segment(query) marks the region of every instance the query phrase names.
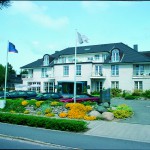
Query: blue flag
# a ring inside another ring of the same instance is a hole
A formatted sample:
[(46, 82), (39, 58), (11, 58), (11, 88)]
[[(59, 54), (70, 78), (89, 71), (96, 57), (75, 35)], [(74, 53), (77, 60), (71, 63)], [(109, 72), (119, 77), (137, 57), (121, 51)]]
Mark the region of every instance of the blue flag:
[(12, 52), (17, 53), (19, 52), (17, 51), (14, 44), (10, 42), (9, 41), (8, 52)]

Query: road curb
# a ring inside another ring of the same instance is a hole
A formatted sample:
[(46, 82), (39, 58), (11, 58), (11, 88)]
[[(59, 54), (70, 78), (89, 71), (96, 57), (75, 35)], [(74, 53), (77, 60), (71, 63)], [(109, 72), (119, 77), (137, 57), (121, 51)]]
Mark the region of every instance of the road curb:
[(0, 134), (0, 138), (3, 137), (1, 138), (6, 138), (14, 140), (19, 140), (29, 142), (43, 145), (53, 147), (60, 149), (79, 149), (77, 148), (69, 147), (61, 145), (51, 143), (41, 142), (43, 141), (33, 140), (28, 138), (20, 137), (12, 136), (8, 135)]

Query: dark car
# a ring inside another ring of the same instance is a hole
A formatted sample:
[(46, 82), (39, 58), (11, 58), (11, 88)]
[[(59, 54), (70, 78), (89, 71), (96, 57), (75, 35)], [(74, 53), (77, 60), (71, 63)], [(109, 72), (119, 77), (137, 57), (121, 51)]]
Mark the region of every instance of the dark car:
[[(99, 97), (95, 97), (88, 94), (79, 94), (81, 95), (77, 95), (76, 98), (76, 102), (80, 102), (78, 103), (86, 101), (99, 102)], [(60, 101), (62, 102), (66, 102), (64, 103), (69, 102), (74, 102), (74, 98), (61, 98)]]
[(43, 100), (54, 99), (58, 99), (63, 98), (61, 94), (57, 93), (53, 93), (55, 92), (51, 93), (43, 93), (36, 96), (37, 97), (27, 98), (30, 99)]
[[(11, 91), (13, 92), (8, 92), (6, 96), (6, 98), (11, 99), (21, 98), (26, 99), (32, 97), (34, 97), (38, 94), (34, 91)], [(3, 97), (4, 97), (4, 96), (3, 95)]]

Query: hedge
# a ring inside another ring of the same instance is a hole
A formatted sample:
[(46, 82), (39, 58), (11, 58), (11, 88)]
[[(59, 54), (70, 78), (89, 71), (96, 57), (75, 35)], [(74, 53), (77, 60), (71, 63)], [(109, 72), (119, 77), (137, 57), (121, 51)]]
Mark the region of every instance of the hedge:
[(78, 132), (85, 131), (87, 128), (87, 122), (84, 121), (74, 120), (61, 119), (51, 118), (35, 116), (21, 114), (17, 114), (7, 113), (0, 112), (0, 122), (15, 124), (21, 125), (25, 125), (35, 127), (39, 127), (49, 129), (59, 130), (64, 131), (69, 131)]

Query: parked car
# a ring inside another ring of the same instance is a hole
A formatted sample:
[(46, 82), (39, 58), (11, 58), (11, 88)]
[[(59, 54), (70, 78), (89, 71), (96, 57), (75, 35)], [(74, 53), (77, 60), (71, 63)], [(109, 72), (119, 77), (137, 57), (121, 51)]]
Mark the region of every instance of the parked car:
[(37, 97), (27, 98), (30, 99), (43, 100), (54, 99), (58, 99), (62, 98), (62, 95), (58, 93), (50, 92), (52, 93), (43, 93), (36, 96)]
[[(34, 97), (38, 94), (34, 91), (11, 91), (13, 92), (9, 92), (6, 94), (6, 98), (13, 99), (19, 98), (23, 98), (26, 99), (32, 97)], [(0, 97), (3, 98), (4, 98), (4, 96)]]
[[(95, 97), (91, 95), (87, 94), (79, 94), (81, 95), (77, 95), (76, 98), (76, 102), (82, 102), (87, 101), (98, 102), (99, 101), (99, 97)], [(74, 98), (61, 98), (60, 101), (63, 102), (67, 103), (68, 102), (74, 102)]]

